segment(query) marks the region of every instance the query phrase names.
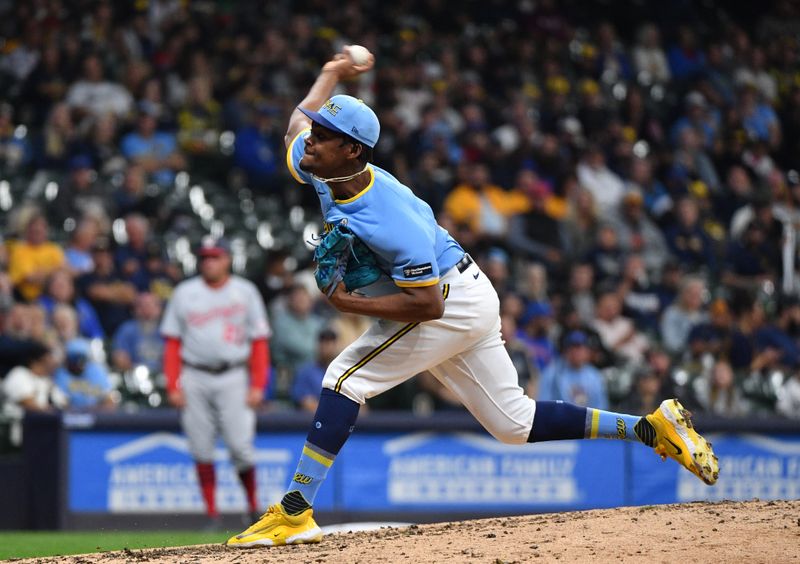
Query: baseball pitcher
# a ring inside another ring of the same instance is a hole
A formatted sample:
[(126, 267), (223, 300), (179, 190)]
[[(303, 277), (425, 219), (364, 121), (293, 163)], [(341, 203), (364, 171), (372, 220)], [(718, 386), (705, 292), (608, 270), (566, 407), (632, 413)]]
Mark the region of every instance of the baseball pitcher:
[(162, 320), (161, 331), (165, 338), (164, 363), (169, 403), (181, 410), (181, 425), (188, 439), (191, 455), (195, 461), (199, 483), (212, 526), (220, 522), (215, 501), (215, 477), (214, 454), (217, 435), (222, 436), (246, 493), (251, 515), (257, 517), (256, 489), (254, 463), (255, 408), (261, 403), (267, 381), (269, 327), (261, 295), (251, 282), (230, 273), (230, 247), (224, 239), (204, 238), (198, 251), (200, 275), (180, 283), (175, 289)]
[[(519, 387), (517, 374), (501, 340), (498, 296), (486, 276), (447, 231), (437, 224), (430, 207), (390, 174), (369, 162), (378, 139), (380, 127), (376, 114), (360, 100), (344, 95), (330, 96), (338, 82), (369, 70), (375, 62), (371, 54), (364, 65), (355, 64), (346, 49), (324, 65), (309, 93), (290, 118), (286, 139), (288, 168), (297, 182), (310, 185), (318, 194), (328, 233), (317, 251), (317, 283), (338, 310), (380, 319), (362, 336), (342, 352), (328, 367), (317, 409), (297, 469), (284, 497), (244, 532), (227, 540), (227, 546), (244, 547), (319, 542), (323, 534), (312, 518), (314, 497), (355, 424), (361, 404), (426, 369), (451, 391), (497, 440), (514, 444), (552, 440), (610, 438), (644, 443), (664, 458), (669, 455), (708, 484), (716, 482), (719, 467), (710, 445), (693, 428), (687, 411), (675, 400), (665, 400), (653, 414), (642, 417), (583, 407), (556, 401), (533, 401)], [(365, 276), (359, 271), (370, 262), (356, 253), (357, 241), (371, 250), (376, 276)]]

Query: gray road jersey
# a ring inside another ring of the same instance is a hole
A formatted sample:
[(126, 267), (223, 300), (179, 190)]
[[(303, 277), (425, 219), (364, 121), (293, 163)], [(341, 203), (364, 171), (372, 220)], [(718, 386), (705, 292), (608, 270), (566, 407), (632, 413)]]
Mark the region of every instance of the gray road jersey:
[(251, 340), (269, 337), (271, 333), (262, 299), (254, 284), (233, 274), (226, 284), (219, 288), (211, 288), (198, 276), (180, 283), (175, 289), (165, 311), (161, 325), (161, 334), (181, 339), (182, 360), (190, 363), (215, 366), (225, 363), (245, 362), (249, 357)]

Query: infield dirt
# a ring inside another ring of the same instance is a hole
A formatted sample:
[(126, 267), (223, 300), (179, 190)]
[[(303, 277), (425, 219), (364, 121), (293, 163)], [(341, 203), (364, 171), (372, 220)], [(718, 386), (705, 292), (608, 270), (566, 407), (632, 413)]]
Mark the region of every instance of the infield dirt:
[(383, 529), (376, 531), (327, 535), (320, 544), (312, 545), (236, 550), (216, 545), (113, 552), (74, 556), (41, 558), (15, 561), (45, 564), (90, 564), (178, 562), (293, 563), (371, 563), (388, 562), (395, 564), (441, 562), (453, 563), (592, 562), (645, 562), (649, 564), (683, 562), (767, 563), (800, 562), (800, 500), (706, 503), (702, 502), (487, 519)]

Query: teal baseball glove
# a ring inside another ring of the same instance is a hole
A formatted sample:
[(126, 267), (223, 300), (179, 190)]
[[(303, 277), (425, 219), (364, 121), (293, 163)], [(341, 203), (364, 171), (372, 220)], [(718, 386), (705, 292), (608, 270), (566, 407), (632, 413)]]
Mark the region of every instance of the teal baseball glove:
[(316, 282), (320, 290), (330, 297), (340, 282), (344, 282), (346, 290), (350, 292), (373, 283), (379, 279), (381, 275), (376, 258), (372, 252), (347, 226), (345, 221), (338, 223), (329, 233), (322, 237), (314, 253), (314, 259), (316, 263), (315, 276)]

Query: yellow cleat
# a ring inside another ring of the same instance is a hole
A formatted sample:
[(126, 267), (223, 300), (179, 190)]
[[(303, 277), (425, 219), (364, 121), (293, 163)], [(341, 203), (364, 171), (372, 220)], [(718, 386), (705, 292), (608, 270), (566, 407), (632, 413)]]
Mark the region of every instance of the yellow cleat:
[(320, 542), (323, 534), (312, 517), (313, 510), (309, 508), (297, 516), (288, 515), (281, 504), (278, 503), (269, 507), (259, 520), (243, 532), (227, 540), (225, 545), (230, 547), (243, 548), (262, 546), (273, 546), (293, 544), (314, 543)]
[(718, 459), (712, 449), (712, 445), (694, 430), (691, 419), (691, 413), (680, 404), (677, 399), (670, 399), (662, 402), (658, 409), (646, 417), (656, 431), (656, 442), (655, 451), (664, 460), (668, 456), (674, 459), (709, 485), (713, 485), (718, 479), (719, 469)]

